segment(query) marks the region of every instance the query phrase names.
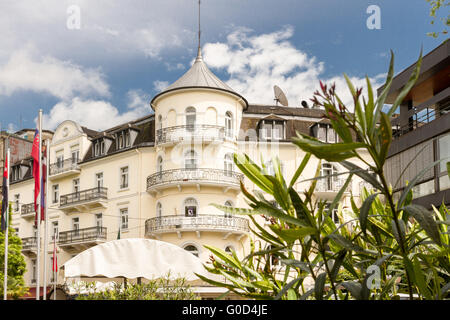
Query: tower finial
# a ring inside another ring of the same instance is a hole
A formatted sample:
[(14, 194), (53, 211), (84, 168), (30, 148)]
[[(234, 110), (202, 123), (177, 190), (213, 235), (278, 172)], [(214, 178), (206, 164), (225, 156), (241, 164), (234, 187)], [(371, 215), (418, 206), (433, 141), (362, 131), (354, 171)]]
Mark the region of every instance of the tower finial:
[(201, 59), (202, 58), (201, 51), (201, 25), (200, 14), (201, 0), (198, 0), (198, 48), (197, 59)]

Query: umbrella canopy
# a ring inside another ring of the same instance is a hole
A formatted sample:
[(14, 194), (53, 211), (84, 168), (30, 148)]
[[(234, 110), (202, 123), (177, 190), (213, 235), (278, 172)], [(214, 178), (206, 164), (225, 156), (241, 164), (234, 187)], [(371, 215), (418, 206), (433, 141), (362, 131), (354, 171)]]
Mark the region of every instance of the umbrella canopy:
[(205, 275), (209, 274), (204, 268), (200, 259), (187, 251), (175, 245), (165, 242), (156, 240), (136, 238), (116, 240), (104, 243), (91, 248), (84, 251), (68, 261), (60, 268), (64, 270), (65, 277), (103, 277), (112, 278), (123, 277), (131, 279), (142, 277), (150, 280), (166, 276), (170, 272), (171, 278), (185, 277), (188, 281), (198, 280), (194, 273)]

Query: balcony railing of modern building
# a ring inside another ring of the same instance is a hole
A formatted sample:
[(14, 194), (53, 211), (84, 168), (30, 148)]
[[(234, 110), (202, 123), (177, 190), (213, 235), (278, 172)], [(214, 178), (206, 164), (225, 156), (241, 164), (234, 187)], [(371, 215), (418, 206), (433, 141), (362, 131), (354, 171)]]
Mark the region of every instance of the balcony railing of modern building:
[(57, 240), (58, 245), (62, 248), (66, 250), (72, 250), (85, 249), (96, 245), (100, 243), (106, 242), (107, 236), (107, 228), (105, 227), (96, 226), (96, 227), (85, 228), (59, 232)]
[(240, 181), (244, 178), (243, 174), (233, 171), (208, 168), (183, 168), (179, 169), (174, 169), (161, 171), (148, 176), (147, 181), (147, 192), (156, 192), (162, 189), (176, 186), (181, 190), (182, 185), (195, 185), (199, 187), (202, 185), (209, 185), (222, 187), (226, 189), (230, 188), (239, 190), (240, 186)]
[[(448, 89), (443, 92), (430, 100), (442, 100), (447, 99), (447, 102), (440, 106), (433, 105), (428, 102), (416, 107), (409, 111), (406, 118), (408, 123), (404, 124), (400, 124), (400, 117), (393, 119), (391, 123), (393, 127), (393, 138), (396, 139), (408, 133), (426, 125), (436, 120), (449, 113), (450, 113), (450, 100), (448, 100), (448, 97), (450, 93), (450, 89)], [(446, 94), (446, 97), (440, 97), (442, 93)]]
[(145, 223), (145, 234), (149, 237), (157, 237), (161, 234), (168, 233), (176, 233), (180, 236), (182, 232), (196, 232), (199, 237), (201, 232), (216, 232), (223, 233), (225, 238), (233, 234), (237, 235), (239, 239), (244, 236), (249, 232), (249, 221), (245, 218), (241, 217), (218, 215), (198, 215), (193, 217), (179, 216), (165, 216), (148, 219)]
[(156, 144), (161, 145), (168, 145), (173, 144), (184, 141), (191, 142), (206, 143), (219, 142), (224, 141), (225, 137), (231, 136), (231, 133), (226, 130), (224, 126), (210, 125), (182, 125), (180, 126), (176, 126), (159, 129), (156, 132)]
[(105, 203), (107, 202), (107, 188), (103, 187), (97, 187), (95, 188), (89, 189), (76, 192), (60, 196), (59, 208), (67, 213), (73, 211), (77, 211), (79, 212), (84, 210), (97, 208), (100, 207), (105, 207)]
[(23, 204), (21, 207), (21, 217), (24, 218), (28, 218), (33, 217), (35, 216), (35, 212), (34, 203), (31, 203), (27, 204)]
[(82, 160), (78, 159), (71, 158), (62, 161), (51, 164), (49, 168), (49, 178), (52, 179), (60, 178), (80, 173), (80, 171), (79, 162)]

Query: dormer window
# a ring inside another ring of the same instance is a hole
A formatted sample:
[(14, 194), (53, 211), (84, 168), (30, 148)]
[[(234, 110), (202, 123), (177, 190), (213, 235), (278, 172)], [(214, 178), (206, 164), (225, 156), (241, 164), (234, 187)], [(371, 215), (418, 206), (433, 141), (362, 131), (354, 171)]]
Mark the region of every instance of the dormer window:
[(330, 143), (334, 143), (338, 142), (338, 136), (335, 131), (331, 125), (332, 124), (321, 123), (317, 123), (311, 127), (312, 131), (312, 135), (319, 140), (323, 142)]
[(117, 150), (118, 150), (130, 147), (131, 145), (131, 141), (130, 130), (126, 129), (128, 130), (124, 130), (116, 134), (116, 140)]
[(261, 139), (266, 140), (284, 140), (286, 135), (285, 134), (285, 121), (281, 120), (263, 120), (260, 122), (259, 129), (259, 135)]
[(95, 141), (94, 146), (94, 155), (95, 157), (100, 156), (105, 154), (106, 150), (105, 146), (105, 142), (103, 138)]

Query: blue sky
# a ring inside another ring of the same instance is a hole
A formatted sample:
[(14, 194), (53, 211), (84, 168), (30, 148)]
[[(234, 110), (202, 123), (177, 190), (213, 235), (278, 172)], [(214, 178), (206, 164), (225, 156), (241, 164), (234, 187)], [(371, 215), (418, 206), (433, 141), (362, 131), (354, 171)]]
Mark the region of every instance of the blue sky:
[[(0, 4), (0, 63), (0, 121), (2, 129), (18, 130), (22, 127), (33, 128), (39, 107), (44, 110), (44, 128), (53, 129), (65, 119), (72, 119), (93, 129), (103, 129), (150, 113), (148, 102), (157, 92), (180, 77), (189, 67), (195, 57), (197, 42), (197, 0), (137, 0), (132, 2), (113, 0), (44, 0), (6, 1)], [(310, 99), (320, 80), (337, 83), (338, 89), (345, 90), (341, 75), (346, 72), (357, 85), (362, 85), (366, 73), (376, 85), (382, 84), (388, 65), (390, 48), (396, 53), (396, 73), (414, 63), (423, 44), (425, 54), (444, 41), (443, 35), (437, 39), (426, 36), (427, 31), (440, 31), (442, 25), (431, 26), (429, 14), (429, 6), (425, 0), (277, 0), (202, 0), (202, 46), (205, 60), (213, 72), (253, 103), (273, 103), (271, 89), (275, 83), (285, 90), (291, 107), (299, 106), (301, 101)], [(381, 30), (369, 30), (365, 24), (370, 15), (366, 11), (371, 4), (381, 8)], [(66, 12), (72, 4), (80, 9), (80, 29), (68, 29), (66, 25), (73, 11)]]

